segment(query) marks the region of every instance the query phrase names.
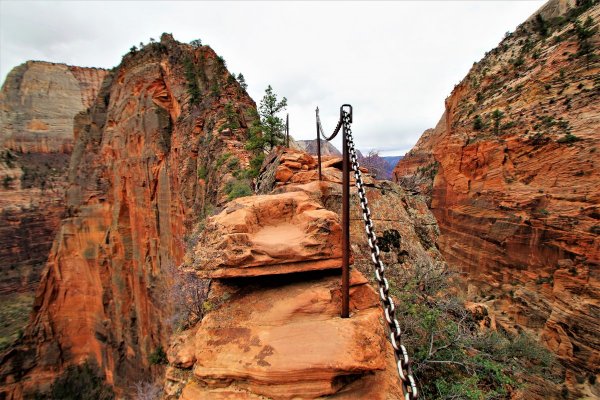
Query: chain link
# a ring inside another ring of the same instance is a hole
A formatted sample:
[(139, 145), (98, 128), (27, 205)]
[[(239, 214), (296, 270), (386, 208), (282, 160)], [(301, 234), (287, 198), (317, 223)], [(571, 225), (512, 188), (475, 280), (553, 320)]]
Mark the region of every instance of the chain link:
[(321, 122), (319, 114), (319, 110), (317, 107), (316, 112), (317, 123), (319, 131), (319, 132), (322, 138), (327, 141), (331, 141), (332, 139), (336, 137), (342, 125), (342, 120), (340, 119), (337, 124), (335, 129), (331, 136), (327, 137), (324, 133)]
[(403, 391), (405, 395), (405, 400), (413, 400), (418, 398), (418, 393), (415, 380), (412, 371), (411, 365), (406, 348), (402, 343), (402, 332), (395, 315), (395, 305), (389, 293), (389, 284), (385, 276), (385, 266), (381, 260), (380, 253), (366, 196), (363, 182), (350, 125), (350, 115), (344, 111), (343, 118), (337, 125), (343, 124), (344, 130), (346, 136), (351, 165), (353, 170), (365, 227), (368, 243), (371, 250), (371, 258), (375, 267), (375, 277), (379, 285), (379, 295), (384, 311), (385, 319), (390, 331), (390, 341), (394, 349), (397, 365), (398, 373), (401, 380)]

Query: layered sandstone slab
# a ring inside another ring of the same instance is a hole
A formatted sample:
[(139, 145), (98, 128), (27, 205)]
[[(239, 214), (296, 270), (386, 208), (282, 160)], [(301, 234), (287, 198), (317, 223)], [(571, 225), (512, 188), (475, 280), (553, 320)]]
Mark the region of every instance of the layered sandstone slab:
[[(193, 379), (184, 388), (181, 398), (223, 398), (242, 399), (260, 395), (273, 399), (314, 398), (336, 394), (348, 385), (354, 383), (348, 398), (366, 398), (373, 399), (398, 398), (400, 393), (393, 378), (393, 366), (386, 357), (389, 350), (382, 327), (378, 320), (381, 314), (376, 293), (360, 273), (354, 270), (351, 275), (351, 318), (343, 319), (339, 317), (341, 292), (338, 276), (316, 276), (294, 279), (282, 277), (250, 290), (240, 287), (227, 287), (223, 290), (231, 297), (215, 311), (210, 313), (194, 330), (184, 333), (169, 351), (169, 362), (177, 368), (192, 368)], [(360, 381), (365, 379), (378, 385), (366, 385)]]
[(196, 247), (195, 258), (201, 261), (197, 268), (200, 275), (215, 278), (226, 278), (267, 275), (337, 268), (341, 267), (341, 228), (336, 214), (323, 208), (306, 193), (297, 192), (241, 198), (229, 203), (226, 209), (218, 215), (208, 219), (204, 233)]

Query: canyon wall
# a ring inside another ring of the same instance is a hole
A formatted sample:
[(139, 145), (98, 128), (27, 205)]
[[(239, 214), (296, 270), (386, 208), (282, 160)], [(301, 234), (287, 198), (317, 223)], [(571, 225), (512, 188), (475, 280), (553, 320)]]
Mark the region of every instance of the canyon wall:
[(0, 398), (21, 398), (47, 390), (56, 377), (62, 374), (67, 366), (92, 361), (120, 395), (131, 389), (132, 384), (151, 375), (158, 368), (150, 364), (149, 356), (164, 346), (171, 331), (169, 289), (172, 282), (168, 271), (182, 261), (187, 233), (208, 213), (226, 199), (226, 183), (237, 180), (233, 175), (248, 164), (249, 157), (244, 148), (248, 126), (256, 113), (255, 104), (226, 69), (224, 60), (208, 47), (186, 45), (174, 41), (171, 35), (163, 34), (161, 40), (127, 54), (119, 67), (107, 74), (89, 110), (75, 117), (75, 139), (69, 170), (65, 217), (54, 240), (36, 297), (32, 319), (18, 345), (2, 355), (0, 371)]
[(542, 342), (553, 351), (567, 368), (567, 397), (600, 396), (597, 381), (600, 362), (600, 216), (600, 81), (599, 34), (600, 6), (597, 2), (550, 1), (537, 13), (502, 40), (499, 46), (475, 64), (446, 100), (445, 112), (436, 127), (425, 132), (416, 145), (394, 169), (394, 179), (411, 190), (429, 195), (430, 206), (440, 226), (439, 246), (447, 261), (466, 272), (468, 299), (484, 302), (495, 315), (499, 326), (510, 332), (528, 331), (538, 335)]
[(0, 299), (4, 306), (0, 312), (5, 323), (0, 329), (0, 341), (2, 346), (9, 344), (25, 325), (35, 289), (39, 282), (42, 267), (48, 256), (53, 239), (65, 209), (64, 198), (67, 181), (68, 164), (74, 141), (73, 122), (75, 115), (89, 107), (96, 95), (107, 71), (102, 69), (73, 67), (68, 65), (34, 61), (28, 61), (12, 70), (8, 75), (0, 92)]

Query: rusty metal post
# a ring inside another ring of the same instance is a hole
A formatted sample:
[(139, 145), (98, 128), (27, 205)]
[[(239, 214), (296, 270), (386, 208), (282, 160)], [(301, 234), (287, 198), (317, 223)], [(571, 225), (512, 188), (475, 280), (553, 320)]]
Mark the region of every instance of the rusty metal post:
[(286, 147), (290, 148), (289, 147), (289, 114), (286, 114)]
[(321, 164), (321, 150), (319, 122), (319, 115), (318, 117), (319, 112), (319, 108), (317, 106), (316, 110), (316, 114), (317, 116), (316, 120), (317, 140), (317, 149), (318, 163), (318, 167), (319, 181), (323, 180), (322, 179)]
[(347, 145), (347, 133), (346, 126), (343, 122), (343, 105), (340, 111), (340, 120), (343, 126), (342, 130), (343, 164), (342, 201), (342, 253), (343, 258), (342, 273), (342, 305), (341, 318), (349, 318), (349, 275), (350, 243), (350, 231), (349, 227), (350, 219), (349, 211), (350, 205), (349, 197), (350, 183), (350, 164), (349, 153)]

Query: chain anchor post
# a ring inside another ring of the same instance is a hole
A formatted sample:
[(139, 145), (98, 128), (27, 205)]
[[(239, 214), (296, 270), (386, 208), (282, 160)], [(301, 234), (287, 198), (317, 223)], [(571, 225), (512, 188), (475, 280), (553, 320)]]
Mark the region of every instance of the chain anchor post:
[(319, 113), (319, 109), (317, 106), (316, 111), (316, 117), (317, 145), (318, 167), (318, 171), (319, 181), (322, 181), (321, 160), (321, 141), (320, 134)]
[[(341, 318), (349, 318), (349, 302), (350, 248), (350, 171), (350, 161), (347, 138), (348, 130), (348, 125), (352, 119), (352, 107), (346, 104), (340, 107), (340, 120), (342, 123), (343, 173), (342, 186), (342, 255), (343, 259), (342, 270), (342, 303)], [(349, 106), (349, 113), (344, 109)]]

